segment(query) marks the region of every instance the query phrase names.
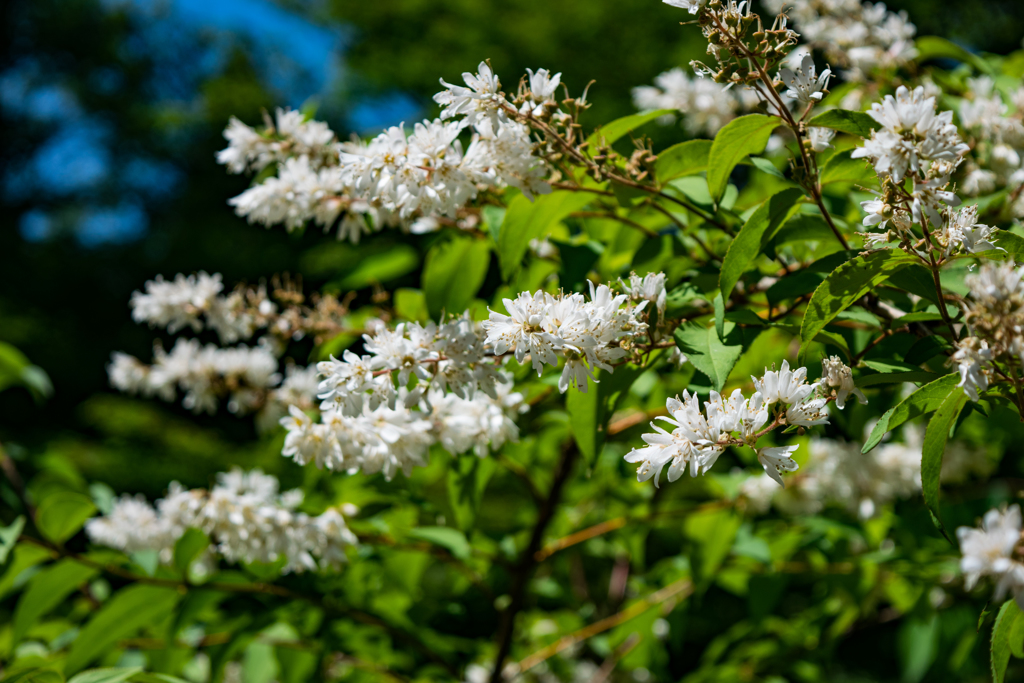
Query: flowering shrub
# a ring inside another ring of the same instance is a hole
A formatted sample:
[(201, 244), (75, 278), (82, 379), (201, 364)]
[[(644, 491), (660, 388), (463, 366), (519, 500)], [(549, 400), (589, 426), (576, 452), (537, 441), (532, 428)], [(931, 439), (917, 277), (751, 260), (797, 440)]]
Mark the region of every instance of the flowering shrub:
[[(979, 674), (971, 653), (987, 615), (995, 612), (989, 665), (997, 682), (1024, 647), (1024, 558), (1020, 509), (995, 496), (977, 529), (971, 489), (991, 476), (1024, 408), (1024, 242), (1023, 54), (981, 58), (936, 38), (918, 38), (906, 15), (858, 1), (778, 3), (769, 19), (736, 0), (666, 0), (707, 39), (707, 60), (667, 72), (633, 92), (639, 113), (591, 128), (584, 120), (590, 95), (542, 67), (504, 85), (487, 61), (436, 94), (440, 117), (343, 142), (325, 123), (283, 108), (256, 128), (232, 118), (216, 161), (253, 183), (228, 203), (247, 221), (294, 232), (318, 227), (368, 259), (320, 293), (283, 274), (228, 290), (220, 274), (157, 275), (130, 298), (132, 319), (177, 337), (168, 351), (157, 341), (150, 361), (115, 351), (107, 371), (116, 390), (254, 421), (304, 483), (285, 493), (274, 475), (234, 468), (205, 491), (171, 483), (161, 500), (46, 483), (19, 488), (24, 515), (2, 533), (0, 594), (17, 594), (11, 629), (14, 680), (139, 681), (166, 680), (627, 680), (828, 680), (840, 673), (816, 648), (831, 647), (864, 625), (900, 619), (904, 669), (888, 678), (918, 681), (932, 668), (951, 678)], [(640, 128), (678, 122), (693, 139), (655, 150)], [(968, 607), (971, 594), (992, 598), (985, 612)], [(683, 653), (682, 642), (701, 644), (700, 657)], [(381, 238), (403, 248), (371, 252)], [(797, 622), (815, 636), (789, 637)]]

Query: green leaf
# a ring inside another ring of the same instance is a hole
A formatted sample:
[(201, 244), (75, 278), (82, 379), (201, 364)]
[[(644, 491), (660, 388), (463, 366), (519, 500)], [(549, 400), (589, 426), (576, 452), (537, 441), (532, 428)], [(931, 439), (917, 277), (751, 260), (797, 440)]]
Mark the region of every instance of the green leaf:
[(422, 288), (431, 318), (438, 321), (443, 310), (450, 314), (459, 315), (465, 311), (483, 284), (490, 262), (490, 246), (486, 240), (460, 236), (432, 246), (427, 255), (422, 275)]
[(841, 312), (874, 288), (885, 282), (892, 273), (916, 261), (914, 257), (900, 250), (892, 249), (878, 251), (857, 257), (837, 268), (816, 289), (807, 307), (801, 328), (801, 356), (816, 335)]
[(464, 533), (454, 528), (435, 526), (433, 527), (416, 527), (409, 532), (410, 537), (417, 538), (442, 547), (450, 551), (454, 557), (464, 560), (470, 558), (471, 547)]
[(995, 229), (993, 232), (994, 239), (990, 240), (996, 246), (1005, 250), (1007, 255), (1015, 261), (1020, 261), (1024, 260), (1024, 239), (1016, 234), (1003, 229)]
[(136, 584), (127, 587), (114, 594), (85, 625), (71, 646), (65, 665), (65, 674), (70, 675), (79, 671), (107, 651), (120, 640), (130, 636), (140, 629), (155, 624), (171, 612), (181, 596), (174, 588)]
[(728, 299), (733, 289), (744, 272), (748, 269), (765, 245), (784, 222), (790, 218), (803, 195), (800, 189), (786, 189), (770, 197), (759, 206), (744, 224), (733, 240), (722, 263), (719, 284), (723, 298)]
[(98, 569), (87, 566), (71, 559), (64, 559), (41, 571), (32, 578), (18, 602), (13, 619), (13, 642), (17, 643), (36, 621), (58, 605), (79, 587), (98, 573)]
[(188, 571), (194, 560), (210, 545), (210, 541), (206, 534), (196, 528), (190, 528), (175, 542), (173, 552), (173, 562), (175, 567), (183, 577), (188, 578)]
[(857, 379), (855, 383), (857, 387), (863, 387), (910, 382), (930, 382), (940, 378), (939, 374), (919, 370), (913, 371), (880, 372), (875, 374), (865, 375)]
[(725, 191), (732, 170), (744, 157), (762, 152), (765, 147), (772, 132), (781, 122), (780, 118), (758, 114), (750, 114), (735, 119), (721, 129), (715, 136), (709, 154), (707, 180), (712, 197), (717, 203)]
[(640, 367), (630, 366), (621, 366), (612, 373), (596, 371), (597, 384), (590, 383), (587, 392), (570, 389), (566, 398), (566, 407), (570, 420), (570, 427), (578, 447), (591, 467), (596, 461), (604, 444), (606, 423), (629, 388), (644, 369)]
[(863, 184), (874, 182), (877, 176), (873, 169), (865, 158), (851, 158), (852, 150), (847, 150), (833, 155), (821, 170), (820, 181), (822, 185), (841, 182), (849, 182)]
[(93, 669), (81, 672), (70, 679), (67, 683), (122, 683), (142, 671), (142, 667), (123, 667), (121, 668), (107, 668)]
[(522, 266), (530, 240), (546, 236), (554, 225), (572, 213), (584, 207), (593, 197), (584, 192), (557, 191), (536, 198), (533, 202), (521, 195), (512, 200), (501, 227), (498, 242), (498, 253), (502, 276), (506, 280)]
[(714, 326), (708, 327), (696, 322), (686, 322), (674, 332), (676, 344), (696, 369), (708, 377), (716, 391), (721, 391), (729, 375), (742, 353), (754, 340), (761, 330), (756, 328), (742, 328), (730, 322), (726, 322), (723, 327), (725, 334), (723, 338), (719, 336)]
[(52, 395), (53, 391), (52, 384), (46, 372), (37, 366), (31, 364), (28, 358), (17, 348), (5, 342), (0, 342), (0, 391), (13, 386), (23, 386), (29, 390), (38, 402)]
[(598, 128), (587, 140), (591, 149), (601, 146), (609, 146), (625, 135), (659, 117), (677, 114), (677, 110), (669, 109), (661, 109), (648, 112), (643, 112), (626, 116), (612, 121)]
[(700, 139), (679, 143), (668, 148), (659, 154), (655, 163), (655, 176), (659, 185), (663, 185), (671, 180), (681, 176), (694, 174), (707, 169), (709, 156), (713, 141)]
[(495, 459), (488, 457), (480, 458), (468, 454), (461, 456), (455, 456), (450, 464), (447, 475), (447, 483), (449, 502), (452, 508), (455, 520), (461, 530), (469, 530), (473, 525), (485, 489), (496, 468)]
[(697, 544), (695, 568), (701, 581), (708, 582), (730, 552), (734, 539), (743, 521), (732, 510), (719, 508), (700, 511), (687, 515), (683, 523), (684, 534)]
[(430, 315), (427, 306), (425, 297), (422, 291), (418, 289), (400, 288), (394, 291), (394, 305), (396, 314), (401, 318), (414, 321), (425, 322), (430, 319)]
[(1021, 624), (1024, 620), (1024, 615), (1013, 599), (1005, 602), (1001, 607), (994, 622), (991, 640), (991, 669), (994, 683), (1003, 683), (1011, 654), (1020, 658), (1021, 643), (1017, 640), (1021, 632)]
[(971, 53), (960, 46), (944, 38), (937, 36), (922, 36), (917, 39), (914, 46), (917, 52), (915, 59), (919, 64), (932, 59), (941, 58), (953, 59), (969, 65), (981, 72), (991, 74), (993, 70), (984, 59), (977, 55)]
[(170, 675), (159, 673), (140, 671), (130, 677), (130, 683), (188, 683), (186, 680)]
[(47, 539), (59, 544), (71, 537), (83, 526), (86, 521), (96, 513), (97, 509), (91, 499), (85, 495), (71, 492), (61, 491), (52, 494), (42, 501), (36, 512), (36, 526)]
[(941, 522), (939, 506), (940, 478), (943, 455), (950, 431), (968, 399), (966, 394), (960, 387), (954, 387), (936, 411), (927, 425), (923, 446), (921, 471), (923, 496), (926, 505), (932, 514), (933, 520), (944, 536), (948, 537)]
[(14, 547), (24, 527), (25, 521), (25, 516), (19, 515), (8, 527), (0, 527), (0, 566), (5, 563), (10, 552)]
[(34, 544), (21, 543), (15, 546), (11, 560), (0, 580), (0, 598), (4, 597), (13, 587), (23, 572), (53, 557), (53, 552)]
[(406, 244), (395, 244), (386, 251), (371, 254), (358, 261), (353, 269), (340, 279), (331, 283), (331, 288), (343, 290), (358, 290), (374, 284), (382, 284), (406, 275), (416, 269), (419, 264), (419, 255), (415, 248)]
[(64, 679), (59, 672), (49, 668), (31, 667), (17, 672), (0, 680), (0, 683), (63, 683)]
[(883, 414), (872, 430), (862, 449), (862, 453), (867, 453), (879, 443), (886, 433), (897, 428), (909, 420), (937, 410), (959, 382), (959, 373), (951, 373), (933, 381), (917, 390), (900, 403)]
[(873, 130), (878, 130), (882, 126), (867, 114), (861, 112), (839, 109), (833, 109), (818, 115), (807, 122), (807, 126), (814, 126), (828, 128), (864, 138), (869, 138)]
[(759, 170), (769, 175), (785, 180), (785, 175), (768, 159), (761, 157), (753, 156), (749, 158), (749, 163)]

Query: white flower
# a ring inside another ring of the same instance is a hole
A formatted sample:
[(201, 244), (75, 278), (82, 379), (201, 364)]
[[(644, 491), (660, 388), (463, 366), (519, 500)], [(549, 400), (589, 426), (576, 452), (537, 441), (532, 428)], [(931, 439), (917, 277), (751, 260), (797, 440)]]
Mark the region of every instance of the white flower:
[(808, 139), (814, 152), (822, 152), (831, 147), (831, 143), (836, 133), (834, 129), (816, 126), (809, 126), (807, 130)]
[(993, 228), (977, 223), (978, 208), (975, 204), (964, 208), (954, 213), (950, 211), (940, 241), (944, 242), (946, 246), (945, 252), (948, 256), (957, 246), (962, 246), (964, 250), (970, 253), (974, 253), (997, 248), (989, 239), (993, 234)]
[(781, 486), (785, 486), (781, 474), (784, 472), (789, 472), (796, 471), (799, 467), (797, 463), (792, 460), (791, 454), (795, 452), (798, 447), (794, 446), (763, 448), (758, 451), (758, 460), (767, 474)]
[(817, 425), (828, 424), (828, 415), (823, 411), (828, 401), (824, 398), (810, 398), (799, 403), (794, 403), (789, 406), (786, 411), (786, 420), (788, 424), (805, 427)]
[(811, 54), (805, 54), (802, 59), (800, 67), (795, 71), (787, 67), (782, 68), (779, 74), (779, 78), (788, 88), (784, 94), (805, 106), (814, 102), (820, 101), (827, 90), (828, 81), (832, 71), (827, 68), (816, 76), (815, 66)]
[(803, 367), (791, 372), (788, 361), (784, 360), (781, 368), (778, 372), (766, 370), (764, 375), (761, 379), (751, 378), (757, 391), (761, 394), (766, 405), (771, 405), (779, 401), (790, 404), (800, 402), (814, 391), (816, 384), (806, 384), (807, 369)]
[[(661, 74), (654, 79), (655, 86), (640, 86), (632, 90), (634, 104), (639, 110), (648, 111), (663, 109), (673, 109), (683, 114), (683, 122), (687, 130), (693, 135), (713, 136), (717, 131), (734, 118), (738, 109), (755, 106), (757, 101), (749, 102), (743, 96), (744, 92), (731, 89), (705, 78), (693, 78), (678, 67)], [(673, 116), (658, 119), (662, 124), (671, 123)]]
[(937, 177), (915, 185), (912, 194), (913, 199), (911, 209), (914, 220), (919, 223), (923, 223), (923, 216), (926, 215), (933, 226), (937, 228), (943, 225), (942, 211), (945, 205), (952, 207), (958, 206), (961, 202), (955, 193), (944, 190), (949, 182), (948, 177)]
[(663, 0), (664, 3), (669, 5), (675, 7), (687, 10), (691, 14), (696, 14), (699, 10), (699, 9), (705, 5), (707, 0)]
[(836, 394), (836, 404), (839, 409), (844, 409), (846, 400), (849, 394), (853, 393), (858, 399), (861, 404), (867, 404), (867, 400), (862, 391), (855, 386), (851, 370), (836, 355), (822, 361), (822, 382), (829, 387), (838, 387)]
[(1021, 512), (1019, 506), (1014, 505), (1003, 511), (995, 509), (988, 511), (983, 519), (981, 528), (961, 527), (956, 530), (962, 554), (960, 566), (965, 575), (965, 586), (970, 591), (982, 576), (993, 576), (999, 578), (996, 600), (1000, 600), (1007, 589), (1012, 589), (1016, 595), (1024, 585), (1022, 565), (1013, 558), (1014, 549), (1021, 539)]
[(456, 116), (466, 116), (469, 123), (474, 126), (481, 117), (495, 119), (501, 116), (499, 106), (506, 101), (500, 92), (501, 84), (497, 76), (486, 62), (480, 62), (477, 74), (465, 72), (461, 75), (467, 87), (450, 84), (441, 79), (440, 83), (448, 89), (434, 95), (434, 100), (442, 106), (441, 119), (447, 119)]
[(972, 401), (977, 402), (979, 398), (978, 390), (985, 391), (988, 387), (988, 373), (991, 367), (992, 355), (987, 342), (976, 337), (969, 337), (958, 342), (958, 348), (951, 358), (951, 362), (957, 363), (960, 376), (960, 381), (957, 386), (963, 388), (965, 392)]

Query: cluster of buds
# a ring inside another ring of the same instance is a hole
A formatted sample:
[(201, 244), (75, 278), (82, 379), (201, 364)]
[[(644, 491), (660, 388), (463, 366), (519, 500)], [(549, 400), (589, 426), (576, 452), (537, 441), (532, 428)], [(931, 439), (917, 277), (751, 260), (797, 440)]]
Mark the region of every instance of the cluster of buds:
[(797, 41), (797, 33), (787, 28), (787, 16), (779, 13), (769, 30), (765, 28), (758, 14), (751, 12), (750, 3), (736, 0), (712, 0), (706, 4), (701, 0), (691, 1), (683, 0), (671, 4), (686, 8), (697, 15), (697, 20), (708, 43), (707, 53), (715, 59), (717, 66), (713, 68), (699, 61), (690, 62), (694, 71), (704, 77), (709, 77), (719, 83), (751, 84), (761, 79), (761, 73), (752, 67), (752, 61), (757, 60), (765, 70), (775, 70)]

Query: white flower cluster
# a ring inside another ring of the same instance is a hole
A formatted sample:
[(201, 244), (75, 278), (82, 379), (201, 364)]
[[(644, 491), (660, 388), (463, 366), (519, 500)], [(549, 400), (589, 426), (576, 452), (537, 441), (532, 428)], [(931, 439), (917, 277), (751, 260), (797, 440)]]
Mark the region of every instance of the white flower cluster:
[(597, 367), (613, 373), (613, 363), (629, 355), (627, 348), (633, 339), (647, 333), (647, 323), (639, 316), (650, 302), (664, 311), (664, 275), (655, 274), (631, 280), (629, 293), (615, 295), (607, 285), (590, 286), (590, 297), (575, 293), (553, 295), (540, 290), (534, 293), (522, 292), (513, 300), (504, 298), (503, 303), (508, 315), (493, 311), (483, 325), (487, 335), (485, 343), (491, 346), (496, 355), (512, 352), (521, 364), (528, 357), (539, 376), (545, 365), (557, 367), (560, 358), (565, 360), (558, 386), (563, 394), (571, 385), (586, 393), (589, 379), (594, 379), (593, 369)]
[(832, 71), (828, 68), (824, 69), (821, 73), (817, 73), (812, 57), (809, 53), (804, 53), (797, 68), (784, 67), (779, 71), (778, 79), (788, 88), (783, 94), (799, 106), (806, 107), (820, 101), (828, 91), (827, 86)]
[(1000, 361), (1020, 366), (1024, 360), (1024, 267), (1017, 268), (1011, 263), (984, 263), (977, 273), (969, 275), (965, 280), (970, 290), (971, 298), (967, 305), (965, 318), (972, 335), (959, 341), (957, 350), (950, 360), (957, 365), (961, 379), (959, 384), (973, 402), (979, 400), (979, 391), (987, 390), (993, 371), (993, 362)]
[(263, 132), (258, 132), (233, 116), (223, 134), (230, 146), (217, 153), (217, 162), (226, 166), (231, 173), (239, 174), (248, 171), (259, 172), (271, 164), (282, 163), (291, 158), (305, 157), (317, 168), (329, 164), (337, 155), (337, 142), (335, 134), (325, 123), (307, 119), (300, 111), (279, 108), (276, 112), (276, 123), (267, 118)]
[(112, 386), (121, 391), (148, 397), (157, 396), (166, 401), (174, 401), (177, 389), (184, 393), (183, 406), (195, 412), (215, 413), (219, 398), (228, 396), (228, 408), (232, 413), (243, 414), (263, 406), (267, 391), (281, 382), (277, 359), (265, 343), (255, 347), (222, 348), (212, 344), (202, 345), (198, 340), (178, 338), (169, 353), (158, 344), (154, 348), (154, 365), (147, 365), (127, 354), (115, 352), (108, 367), (108, 375)]
[[(444, 106), (440, 119), (416, 123), (408, 136), (403, 125), (392, 127), (366, 143), (357, 138), (345, 143), (329, 142), (329, 152), (320, 154), (321, 148), (291, 143), (266, 150), (260, 140), (267, 138), (234, 119), (224, 134), (231, 145), (217, 157), (235, 173), (277, 161), (277, 174), (261, 181), (230, 201), (239, 215), (268, 226), (283, 223), (288, 230), (298, 229), (311, 220), (326, 230), (339, 221), (338, 238), (358, 242), (362, 235), (385, 226), (397, 226), (417, 232), (436, 230), (438, 217), (456, 218), (459, 210), (482, 189), (517, 186), (527, 197), (550, 192), (547, 165), (535, 155), (529, 128), (508, 117), (505, 107), (514, 107), (500, 90), (500, 81), (486, 63), (480, 63), (479, 74), (463, 74), (468, 87), (450, 85), (434, 98)], [(551, 100), (560, 78), (542, 69), (530, 74), (531, 88), (528, 99), (533, 109), (557, 107)], [(315, 123), (322, 132), (316, 139), (328, 139), (326, 125), (308, 121), (306, 128)], [(469, 145), (464, 150), (459, 136), (466, 130), (471, 131)]]
[(320, 422), (315, 422), (306, 414), (292, 405), (289, 417), (282, 418), (281, 422), (288, 432), (282, 453), (303, 465), (313, 461), (317, 467), (352, 473), (360, 471), (366, 474), (382, 472), (389, 481), (399, 470), (409, 477), (415, 466), (427, 466), (430, 446), (438, 442), (451, 453), (456, 455), (472, 450), (482, 458), (490, 448), (499, 449), (504, 443), (518, 440), (518, 429), (513, 418), (528, 409), (521, 394), (512, 392), (510, 378), (501, 374), (494, 388), (494, 397), (479, 391), (466, 398), (434, 388), (421, 395), (419, 405), (412, 402), (405, 388), (399, 390), (393, 408), (383, 401), (373, 408), (367, 400), (357, 415), (343, 414), (340, 405), (327, 398)]
[[(135, 291), (130, 299), (133, 321), (140, 323), (146, 322), (152, 327), (163, 327), (173, 334), (184, 328), (188, 327), (197, 332), (207, 327), (216, 331), (223, 343), (231, 343), (251, 337), (257, 326), (255, 318), (248, 311), (247, 303), (240, 292), (235, 291), (223, 296), (224, 288), (221, 273), (211, 275), (201, 271), (192, 275), (177, 274), (173, 280), (169, 281), (158, 275), (154, 280), (147, 281), (143, 292)], [(258, 305), (259, 313), (270, 316), (277, 308), (264, 294)]]
[[(828, 423), (825, 407), (830, 400), (821, 382), (806, 383), (807, 369), (803, 367), (791, 371), (788, 361), (784, 361), (780, 371), (766, 370), (761, 378), (752, 378), (756, 391), (747, 399), (739, 388), (726, 398), (712, 390), (702, 410), (697, 396), (684, 391), (682, 399), (672, 398), (667, 399), (668, 417), (656, 418), (670, 424), (672, 432), (650, 423), (656, 432), (642, 435), (647, 446), (633, 450), (624, 457), (627, 462), (640, 465), (637, 472), (638, 481), (645, 481), (653, 477), (656, 485), (665, 466), (669, 464), (668, 479), (673, 482), (688, 471), (692, 477), (708, 472), (726, 447), (746, 445), (756, 450), (759, 461), (767, 474), (779, 484), (784, 486), (781, 473), (794, 471), (799, 468), (791, 456), (798, 446), (757, 448), (756, 443), (760, 437), (778, 426), (787, 425), (806, 427)], [(838, 368), (832, 368), (832, 375), (842, 375)]]
[[(841, 507), (863, 519), (874, 517), (882, 507), (896, 500), (910, 497), (921, 491), (921, 460), (924, 434), (922, 428), (909, 424), (903, 431), (903, 441), (882, 443), (867, 453), (862, 455), (860, 444), (816, 438), (810, 442), (808, 464), (785, 490), (781, 490), (766, 476), (751, 476), (742, 483), (740, 492), (754, 513), (765, 513), (771, 505), (788, 514), (807, 515), (817, 514), (830, 504)], [(993, 465), (984, 453), (958, 442), (947, 444), (943, 459), (941, 478), (944, 483), (961, 483), (971, 475), (988, 476)]]
[[(1024, 86), (1008, 94), (1001, 94), (992, 78), (983, 76), (968, 80), (968, 93), (959, 106), (960, 124), (973, 140), (971, 153), (966, 163), (961, 188), (966, 195), (973, 196), (988, 194), (1000, 188), (1019, 186), (1024, 180)], [(1024, 203), (1018, 200), (1012, 208), (1015, 217), (1024, 217)]]
[[(654, 80), (655, 86), (640, 86), (632, 89), (633, 104), (642, 111), (652, 111), (662, 109), (672, 109), (682, 113), (682, 123), (691, 135), (712, 137), (740, 112), (752, 109), (759, 100), (752, 90), (741, 88), (729, 88), (707, 78), (692, 77), (680, 68), (674, 68), (657, 76)], [(657, 119), (663, 125), (672, 123), (677, 117), (670, 115)]]
[(863, 80), (870, 71), (895, 67), (913, 58), (916, 54), (912, 43), (917, 28), (908, 21), (906, 12), (893, 13), (882, 3), (861, 2), (861, 0), (766, 0), (765, 5), (776, 14), (785, 10), (804, 40), (813, 48), (822, 50), (830, 61), (848, 69), (844, 75), (847, 80)]
[(296, 510), (303, 497), (299, 489), (278, 494), (278, 479), (259, 470), (244, 472), (237, 468), (218, 476), (217, 484), (208, 491), (200, 489), (186, 490), (176, 482), (171, 484), (167, 496), (152, 506), (141, 496), (123, 496), (117, 500), (109, 514), (86, 522), (86, 531), (94, 543), (129, 552), (158, 551), (161, 563), (172, 563), (175, 542), (190, 528), (199, 529), (209, 537), (212, 546), (196, 562), (192, 570), (207, 574), (214, 572), (218, 555), (228, 562), (283, 563), (283, 573), (336, 568), (346, 560), (345, 547), (358, 544), (341, 513), (332, 507), (314, 518)]
[(1022, 520), (1019, 505), (1013, 505), (1006, 509), (993, 509), (985, 514), (980, 528), (962, 527), (956, 529), (962, 555), (960, 567), (965, 576), (965, 587), (971, 590), (982, 576), (991, 576), (996, 582), (995, 601), (1001, 601), (1009, 591), (1019, 605), (1024, 606), (1024, 565), (1016, 553), (1021, 540)]

